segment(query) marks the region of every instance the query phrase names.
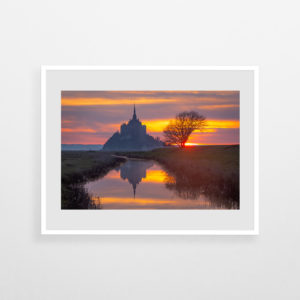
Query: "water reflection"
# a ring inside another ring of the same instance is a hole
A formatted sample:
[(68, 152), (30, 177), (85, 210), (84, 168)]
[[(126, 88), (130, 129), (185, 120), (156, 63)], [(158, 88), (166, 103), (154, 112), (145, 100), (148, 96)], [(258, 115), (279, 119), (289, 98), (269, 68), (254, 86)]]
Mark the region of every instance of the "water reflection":
[(142, 179), (147, 177), (147, 175), (146, 170), (153, 166), (153, 162), (151, 161), (135, 160), (131, 159), (133, 160), (128, 160), (128, 162), (120, 166), (120, 175), (123, 180), (128, 180), (128, 182), (132, 185), (134, 198), (135, 198), (137, 185), (142, 181)]
[(232, 187), (229, 182), (215, 178), (200, 177), (196, 179), (183, 172), (176, 174), (170, 172), (163, 169), (160, 165), (152, 161), (130, 159), (118, 168), (109, 172), (104, 178), (89, 182), (84, 186), (91, 196), (92, 200), (89, 208), (116, 209), (238, 209), (238, 196), (233, 193)]
[(176, 174), (175, 177), (168, 174), (166, 174), (165, 179), (166, 188), (173, 191), (177, 196), (183, 199), (190, 200), (197, 200), (201, 195), (205, 195), (209, 200), (211, 204), (212, 208), (225, 209), (239, 209), (239, 195), (238, 180), (231, 178), (223, 179), (225, 178), (218, 178), (218, 176), (208, 178), (204, 175), (196, 179), (189, 176), (183, 172), (179, 173), (181, 174)]

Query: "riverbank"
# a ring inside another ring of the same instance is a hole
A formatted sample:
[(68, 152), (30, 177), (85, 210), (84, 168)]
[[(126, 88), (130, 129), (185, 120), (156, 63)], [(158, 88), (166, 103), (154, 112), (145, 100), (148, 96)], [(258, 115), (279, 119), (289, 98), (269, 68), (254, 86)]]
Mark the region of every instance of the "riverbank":
[(110, 170), (117, 167), (127, 159), (113, 156), (109, 153), (100, 151), (89, 151), (85, 152), (79, 151), (63, 151), (61, 155), (61, 209), (83, 209), (90, 208), (91, 202), (89, 196), (84, 189), (83, 185), (86, 181), (105, 176)]

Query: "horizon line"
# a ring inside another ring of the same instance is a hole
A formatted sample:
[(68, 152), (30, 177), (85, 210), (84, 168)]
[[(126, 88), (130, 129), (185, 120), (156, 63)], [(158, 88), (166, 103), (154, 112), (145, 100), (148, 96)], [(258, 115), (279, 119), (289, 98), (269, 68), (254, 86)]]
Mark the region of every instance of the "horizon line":
[[(240, 145), (240, 143), (231, 143), (227, 144), (229, 143), (217, 144), (203, 144), (193, 143), (192, 147), (193, 146), (199, 146), (214, 145), (222, 145), (226, 146), (226, 145), (230, 146), (235, 145)], [(61, 145), (88, 145), (86, 146), (91, 145), (97, 145), (101, 146), (105, 144), (93, 144), (77, 143), (61, 143)]]

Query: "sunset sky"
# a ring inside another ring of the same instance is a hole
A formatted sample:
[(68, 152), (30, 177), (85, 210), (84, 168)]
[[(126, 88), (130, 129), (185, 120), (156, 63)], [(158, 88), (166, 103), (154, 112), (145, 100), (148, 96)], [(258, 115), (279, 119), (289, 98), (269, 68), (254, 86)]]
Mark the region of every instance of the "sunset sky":
[(221, 144), (239, 144), (239, 91), (61, 91), (62, 118), (62, 144), (104, 144), (111, 135), (120, 129), (120, 125), (132, 118), (133, 110), (133, 104), (136, 104), (136, 113), (141, 122), (147, 126), (147, 133), (155, 137), (159, 137), (163, 140), (163, 130), (170, 120), (175, 118), (176, 114), (186, 111), (194, 110), (205, 116), (207, 120), (207, 126), (204, 132), (194, 132), (188, 141), (189, 144), (204, 144), (208, 145)]

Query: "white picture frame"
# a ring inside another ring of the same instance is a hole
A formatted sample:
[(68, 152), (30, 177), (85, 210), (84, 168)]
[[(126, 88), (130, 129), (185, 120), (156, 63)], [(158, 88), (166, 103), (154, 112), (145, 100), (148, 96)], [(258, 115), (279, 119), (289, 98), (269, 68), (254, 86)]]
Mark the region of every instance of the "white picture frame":
[[(80, 234), (91, 235), (255, 235), (259, 234), (259, 81), (258, 74), (260, 69), (256, 66), (42, 66), (41, 69), (41, 233), (49, 235), (57, 234), (58, 235), (76, 235)], [(243, 229), (201, 229), (197, 228), (179, 229), (142, 229), (137, 228), (131, 229), (119, 229), (80, 228), (71, 229), (59, 228), (50, 228), (47, 222), (48, 213), (47, 209), (47, 205), (50, 200), (47, 194), (47, 180), (51, 180), (47, 174), (47, 169), (50, 165), (47, 162), (47, 155), (49, 155), (47, 147), (47, 134), (49, 134), (49, 117), (47, 107), (48, 72), (52, 71), (59, 72), (99, 71), (103, 72), (110, 71), (197, 71), (235, 71), (246, 71), (253, 72), (253, 127), (253, 145), (251, 145), (253, 153), (253, 200), (253, 217), (253, 222), (251, 228)]]

